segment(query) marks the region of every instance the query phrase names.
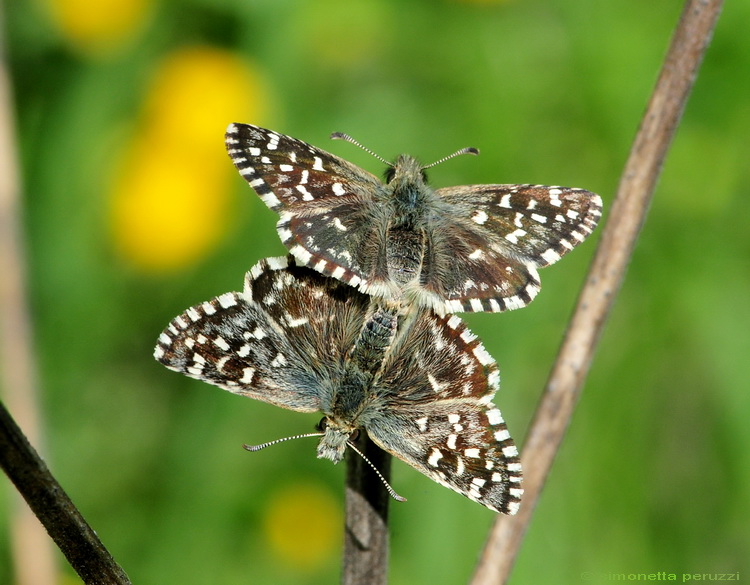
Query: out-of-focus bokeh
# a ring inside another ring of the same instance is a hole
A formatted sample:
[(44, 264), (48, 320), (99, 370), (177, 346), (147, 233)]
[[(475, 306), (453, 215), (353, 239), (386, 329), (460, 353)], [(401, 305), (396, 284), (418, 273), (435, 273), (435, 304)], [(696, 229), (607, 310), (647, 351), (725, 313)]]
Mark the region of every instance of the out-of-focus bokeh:
[[(12, 75), (24, 191), (23, 208), (48, 464), (134, 583), (320, 584), (338, 580), (342, 537), (344, 469), (315, 458), (315, 439), (288, 443), (251, 455), (240, 446), (308, 431), (318, 419), (258, 403), (169, 372), (150, 357), (156, 338), (168, 321), (190, 305), (241, 287), (244, 272), (263, 257), (285, 253), (274, 229), (276, 218), (237, 174), (224, 151), (223, 132), (230, 121), (256, 123), (313, 143), (380, 174), (382, 164), (354, 146), (327, 140), (331, 131), (345, 131), (386, 158), (408, 151), (428, 163), (467, 145), (482, 149), (480, 157), (460, 157), (430, 170), (433, 185), (525, 182), (579, 186), (602, 194), (607, 210), (682, 4), (636, 0), (387, 1), (303, 0), (40, 0), (5, 2), (5, 49)], [(627, 277), (567, 436), (518, 559), (511, 583), (608, 583), (621, 574), (748, 574), (748, 494), (750, 490), (750, 216), (748, 210), (750, 111), (750, 3), (728, 2), (724, 10), (666, 166)], [(498, 406), (521, 444), (600, 231), (591, 240), (542, 274), (543, 290), (530, 307), (507, 314), (465, 317), (502, 367)], [(430, 481), (396, 460), (392, 484), (409, 502), (392, 506), (392, 584), (463, 583), (469, 578), (494, 514)], [(0, 583), (12, 583), (8, 520), (9, 482), (0, 480)], [(71, 569), (61, 562), (65, 583), (76, 583)]]

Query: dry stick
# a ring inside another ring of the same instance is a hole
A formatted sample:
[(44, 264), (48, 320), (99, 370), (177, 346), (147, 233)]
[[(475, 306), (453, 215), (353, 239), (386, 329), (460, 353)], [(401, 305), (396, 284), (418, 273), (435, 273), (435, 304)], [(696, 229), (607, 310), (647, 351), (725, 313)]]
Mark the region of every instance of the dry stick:
[(643, 223), (664, 159), (722, 6), (722, 0), (687, 0), (653, 94), (646, 111), (623, 173), (616, 198), (589, 273), (524, 445), (522, 460), (524, 468), (524, 500), (518, 515), (513, 517), (499, 517), (492, 529), (471, 584), (485, 585), (506, 583), (536, 503), (573, 412), (581, 387), (589, 369), (595, 347), (621, 284), (639, 232)]
[[(382, 481), (365, 461), (351, 449), (347, 449), (346, 508), (342, 578), (342, 585), (385, 585), (387, 581), (389, 543), (387, 522), (389, 501), (390, 497)], [(374, 444), (363, 430), (356, 445), (381, 473), (386, 480), (390, 481), (390, 470), (392, 457)]]
[(28, 442), (2, 403), (0, 403), (0, 465), (42, 523), (74, 569), (87, 585), (130, 585), (130, 581), (114, 560), (35, 451)]

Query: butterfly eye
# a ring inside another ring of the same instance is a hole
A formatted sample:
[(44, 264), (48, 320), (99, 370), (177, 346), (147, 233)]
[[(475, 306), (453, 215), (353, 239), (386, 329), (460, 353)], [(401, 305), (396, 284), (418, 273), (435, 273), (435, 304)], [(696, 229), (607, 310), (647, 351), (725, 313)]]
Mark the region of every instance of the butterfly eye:
[(358, 439), (360, 435), (360, 431), (359, 429), (355, 429), (350, 435), (348, 440), (353, 442), (357, 440)]
[(324, 416), (317, 424), (315, 428), (319, 431), (325, 431), (328, 425), (327, 420)]
[(386, 183), (390, 183), (393, 179), (396, 171), (395, 166), (389, 166), (386, 170), (384, 175), (385, 177)]

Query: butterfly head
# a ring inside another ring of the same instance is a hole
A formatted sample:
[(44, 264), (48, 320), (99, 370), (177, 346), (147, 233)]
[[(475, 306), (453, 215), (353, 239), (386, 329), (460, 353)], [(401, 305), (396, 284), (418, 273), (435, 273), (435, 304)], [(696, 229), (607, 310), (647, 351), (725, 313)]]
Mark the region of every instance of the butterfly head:
[(386, 183), (396, 191), (401, 191), (413, 188), (419, 188), (427, 182), (427, 177), (423, 166), (413, 157), (409, 155), (403, 154), (397, 158), (396, 162), (389, 166), (385, 173)]
[(359, 431), (349, 425), (331, 419), (327, 417), (320, 421), (317, 427), (323, 434), (318, 446), (317, 453), (317, 458), (326, 458), (330, 460), (335, 464), (340, 462), (344, 457), (346, 447), (357, 438)]

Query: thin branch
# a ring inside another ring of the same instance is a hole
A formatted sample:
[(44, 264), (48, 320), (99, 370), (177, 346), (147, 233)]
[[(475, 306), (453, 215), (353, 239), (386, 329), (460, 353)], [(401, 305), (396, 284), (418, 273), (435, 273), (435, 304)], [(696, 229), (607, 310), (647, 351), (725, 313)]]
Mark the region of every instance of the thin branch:
[[(390, 497), (382, 481), (365, 461), (352, 450), (348, 448), (346, 458), (347, 467), (346, 490), (346, 511), (342, 576), (342, 585), (385, 585), (387, 581), (389, 541), (388, 528), (388, 507)], [(374, 444), (367, 436), (365, 432), (362, 432), (356, 445), (380, 472), (386, 481), (390, 481), (391, 456)]]
[(655, 88), (633, 145), (595, 257), (524, 445), (522, 460), (524, 468), (524, 501), (517, 517), (499, 517), (490, 533), (471, 585), (485, 585), (506, 583), (541, 491), (574, 409), (604, 325), (621, 285), (637, 238), (644, 221), (664, 160), (723, 4), (723, 0), (687, 0)]
[(22, 495), (74, 569), (87, 585), (130, 585), (130, 581), (114, 560), (35, 451), (28, 442), (2, 403), (0, 403), (0, 465)]

